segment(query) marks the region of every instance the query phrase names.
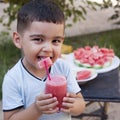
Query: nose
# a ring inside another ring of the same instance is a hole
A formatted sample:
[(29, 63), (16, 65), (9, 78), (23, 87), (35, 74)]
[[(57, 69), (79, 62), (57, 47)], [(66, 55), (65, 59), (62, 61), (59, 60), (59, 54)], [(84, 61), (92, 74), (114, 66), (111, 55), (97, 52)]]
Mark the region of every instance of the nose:
[(52, 46), (51, 42), (46, 42), (43, 47), (43, 51), (47, 52), (51, 52), (52, 50)]

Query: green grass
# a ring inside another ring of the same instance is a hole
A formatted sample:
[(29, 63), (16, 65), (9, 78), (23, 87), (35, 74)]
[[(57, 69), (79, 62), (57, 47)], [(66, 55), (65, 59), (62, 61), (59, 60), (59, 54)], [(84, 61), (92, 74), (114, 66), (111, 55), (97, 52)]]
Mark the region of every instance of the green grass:
[[(89, 46), (98, 45), (101, 47), (104, 47), (113, 48), (115, 52), (116, 55), (120, 57), (120, 29), (116, 30), (113, 30), (99, 33), (87, 35), (77, 36), (72, 37), (68, 38), (65, 38), (65, 44), (72, 45), (74, 49), (76, 49), (80, 47), (84, 47), (86, 45), (91, 45)], [(21, 56), (21, 52), (13, 45), (12, 40), (12, 39), (7, 33), (3, 32), (1, 33), (0, 34), (0, 69), (0, 100), (2, 97), (2, 83), (4, 76), (8, 69), (10, 69), (18, 60)]]

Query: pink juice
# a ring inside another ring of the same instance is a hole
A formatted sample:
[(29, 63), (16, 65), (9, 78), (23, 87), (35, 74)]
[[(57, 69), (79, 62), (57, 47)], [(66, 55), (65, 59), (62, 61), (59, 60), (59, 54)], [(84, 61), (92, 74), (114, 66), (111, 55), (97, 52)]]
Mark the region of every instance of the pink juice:
[(58, 105), (59, 109), (60, 109), (62, 105), (63, 97), (67, 96), (66, 95), (67, 89), (66, 80), (64, 76), (56, 75), (52, 76), (51, 75), (51, 80), (47, 79), (46, 84), (45, 94), (46, 93), (52, 93), (53, 97), (55, 97), (53, 96), (57, 97), (57, 99), (59, 103)]

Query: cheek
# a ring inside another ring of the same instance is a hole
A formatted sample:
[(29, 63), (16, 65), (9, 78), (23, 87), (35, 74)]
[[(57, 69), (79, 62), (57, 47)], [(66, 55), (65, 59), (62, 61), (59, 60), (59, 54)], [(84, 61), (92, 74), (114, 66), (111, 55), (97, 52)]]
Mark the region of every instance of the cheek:
[(61, 56), (61, 48), (59, 48), (55, 50), (55, 54), (56, 58), (57, 58)]
[(37, 48), (36, 48), (32, 46), (25, 46), (27, 47), (23, 47), (25, 48), (23, 49), (25, 54), (31, 56), (35, 55), (37, 52)]

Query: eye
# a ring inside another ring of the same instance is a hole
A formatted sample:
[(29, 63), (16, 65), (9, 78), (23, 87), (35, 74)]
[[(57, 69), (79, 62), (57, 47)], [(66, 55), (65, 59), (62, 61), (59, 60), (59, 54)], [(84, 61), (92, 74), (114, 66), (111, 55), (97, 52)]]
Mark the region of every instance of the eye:
[(62, 40), (56, 39), (52, 41), (53, 43), (53, 44), (57, 45), (62, 44)]
[(42, 38), (33, 38), (32, 40), (36, 43), (40, 43), (44, 41)]
[(43, 39), (39, 38), (34, 38), (35, 41), (43, 41)]

